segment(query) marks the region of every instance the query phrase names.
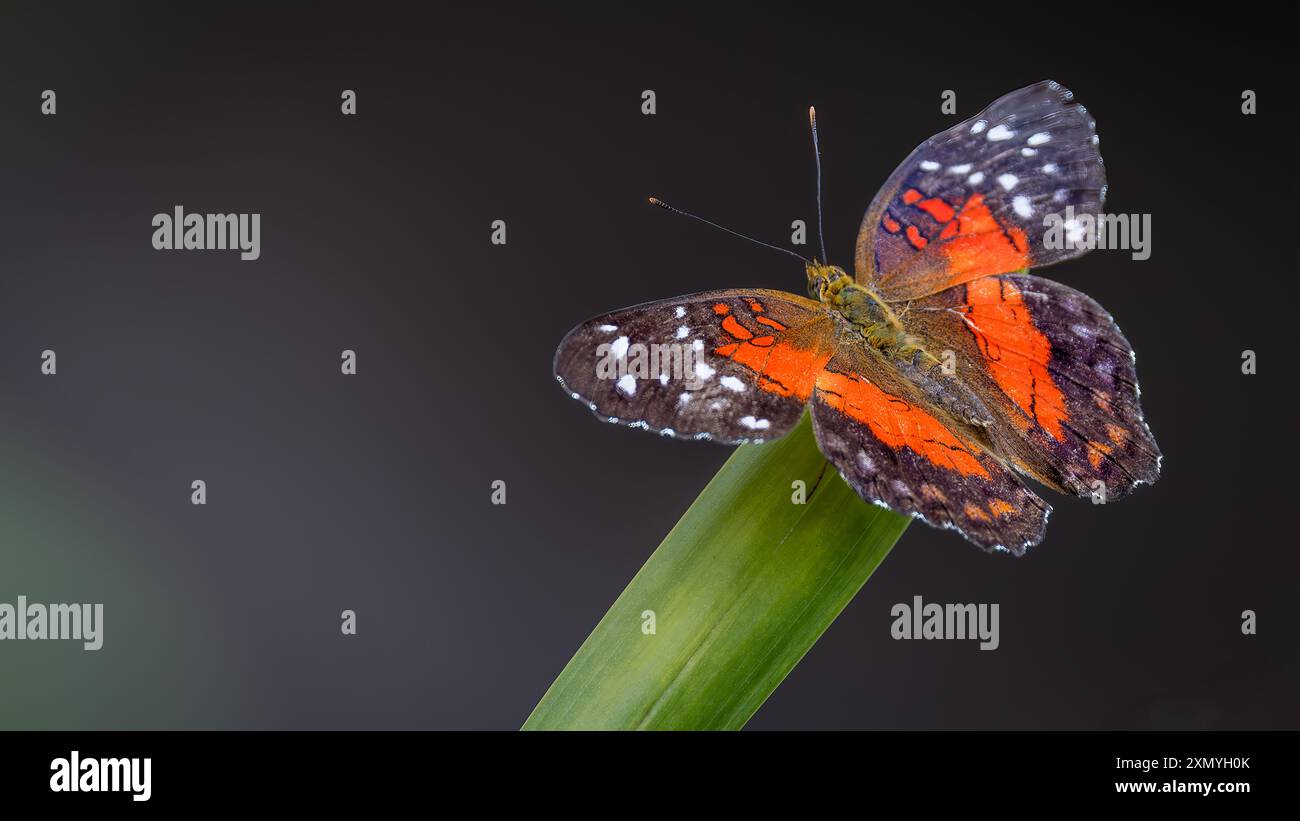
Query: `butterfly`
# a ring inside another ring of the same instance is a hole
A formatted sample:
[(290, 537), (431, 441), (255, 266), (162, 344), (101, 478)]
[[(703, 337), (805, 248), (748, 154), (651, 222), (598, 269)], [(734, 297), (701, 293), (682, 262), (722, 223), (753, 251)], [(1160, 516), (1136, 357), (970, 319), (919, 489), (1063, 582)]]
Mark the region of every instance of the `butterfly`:
[(892, 174), (868, 207), (857, 239), (853, 273), (818, 260), (805, 261), (808, 297), (765, 288), (717, 290), (652, 302), (595, 317), (575, 327), (557, 347), (553, 372), (563, 388), (604, 420), (675, 437), (729, 443), (758, 442), (787, 434), (809, 410), (818, 448), (862, 499), (958, 533), (982, 549), (1020, 555), (1043, 539), (1051, 507), (1026, 484), (1027, 479), (1061, 493), (1110, 501), (1159, 476), (1161, 454), (1141, 412), (1134, 351), (1110, 315), (1093, 298), (1027, 271), (1082, 255), (1090, 245), (1046, 241), (1047, 214), (1063, 215), (1066, 234), (1101, 211), (1107, 187), (1094, 120), (1066, 87), (1048, 80), (1004, 95), (975, 116), (924, 141)]

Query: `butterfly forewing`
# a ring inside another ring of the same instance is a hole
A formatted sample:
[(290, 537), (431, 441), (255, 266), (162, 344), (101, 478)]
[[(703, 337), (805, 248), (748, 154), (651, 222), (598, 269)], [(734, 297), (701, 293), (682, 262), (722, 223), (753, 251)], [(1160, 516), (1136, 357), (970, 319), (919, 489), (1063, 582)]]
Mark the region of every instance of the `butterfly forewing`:
[[(1088, 245), (1081, 241), (1079, 215), (1097, 215), (1105, 196), (1105, 178), (1093, 119), (1066, 88), (1048, 80), (1005, 95), (976, 116), (924, 141), (894, 172), (869, 206), (859, 233), (855, 263), (857, 280), (873, 287), (885, 300), (898, 301), (927, 295), (971, 279), (1047, 265), (1085, 253)], [(1049, 213), (1060, 218), (1044, 226)]]
[(594, 318), (573, 329), (557, 349), (554, 372), (564, 389), (606, 421), (642, 428), (681, 438), (711, 439), (725, 443), (760, 441), (784, 435), (798, 422), (820, 370), (832, 353), (833, 319), (819, 303), (785, 292), (762, 290), (729, 290), (704, 293), (640, 305)]

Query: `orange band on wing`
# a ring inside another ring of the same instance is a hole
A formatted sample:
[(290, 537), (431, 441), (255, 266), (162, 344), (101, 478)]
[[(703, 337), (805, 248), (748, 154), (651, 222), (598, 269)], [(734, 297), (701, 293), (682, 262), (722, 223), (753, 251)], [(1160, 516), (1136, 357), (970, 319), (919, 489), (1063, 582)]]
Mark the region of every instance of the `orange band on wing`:
[(1012, 281), (995, 277), (986, 277), (967, 283), (968, 317), (989, 371), (997, 383), (1014, 403), (1058, 441), (1064, 441), (1063, 423), (1067, 418), (1064, 395), (1049, 373), (1048, 366), (1051, 359), (1051, 344), (1047, 337), (1035, 327), (1021, 292)]
[(1105, 457), (1113, 452), (1113, 448), (1101, 442), (1088, 442), (1089, 451), (1087, 455), (1089, 462), (1094, 469), (1099, 469)]
[(753, 334), (739, 323), (735, 316), (729, 315), (722, 321), (722, 327), (728, 334), (737, 339), (744, 340), (752, 338)]
[(990, 476), (969, 447), (943, 425), (938, 419), (914, 405), (884, 392), (871, 382), (856, 375), (823, 371), (816, 382), (819, 393), (829, 406), (866, 425), (881, 442), (896, 450), (906, 447), (927, 460), (941, 467), (955, 470), (964, 475)]
[(988, 505), (989, 509), (997, 516), (1001, 517), (1015, 512), (1016, 508), (1011, 504), (1005, 500), (994, 498)]
[(957, 217), (957, 234), (941, 246), (954, 284), (979, 276), (1007, 273), (1025, 268), (1029, 263), (1029, 248), (1027, 235), (1020, 227), (1010, 224), (1002, 225), (997, 222), (980, 194), (974, 194), (966, 201)]
[(805, 401), (810, 397), (818, 375), (831, 357), (831, 353), (815, 349), (799, 348), (787, 342), (774, 343), (773, 337), (761, 337), (750, 341), (727, 345), (714, 349), (714, 353), (730, 358), (758, 374), (758, 385), (760, 389), (783, 396), (793, 396)]
[(926, 237), (920, 233), (919, 229), (916, 226), (910, 225), (906, 229), (905, 234), (910, 244), (919, 250), (924, 248), (928, 243)]
[(946, 223), (953, 219), (955, 213), (953, 208), (941, 198), (934, 197), (920, 202), (915, 206), (924, 211), (941, 224)]

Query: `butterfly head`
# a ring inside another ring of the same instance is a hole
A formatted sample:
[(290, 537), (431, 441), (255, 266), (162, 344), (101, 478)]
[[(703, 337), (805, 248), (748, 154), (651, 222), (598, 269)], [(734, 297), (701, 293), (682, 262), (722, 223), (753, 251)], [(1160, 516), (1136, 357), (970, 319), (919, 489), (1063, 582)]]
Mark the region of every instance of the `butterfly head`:
[(806, 264), (806, 269), (808, 284), (808, 292), (811, 297), (824, 302), (835, 295), (846, 285), (852, 282), (852, 278), (841, 268), (837, 266), (823, 264), (815, 260)]

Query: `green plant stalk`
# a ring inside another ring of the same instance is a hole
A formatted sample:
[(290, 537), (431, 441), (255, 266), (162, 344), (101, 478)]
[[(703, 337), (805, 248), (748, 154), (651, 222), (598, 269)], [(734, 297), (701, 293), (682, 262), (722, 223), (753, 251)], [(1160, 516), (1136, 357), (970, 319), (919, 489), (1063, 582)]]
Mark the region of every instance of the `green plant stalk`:
[[(910, 519), (861, 500), (818, 451), (807, 414), (792, 433), (771, 443), (738, 447), (608, 611), (534, 709), (522, 729), (739, 729), (747, 722), (860, 589), (910, 523)], [(806, 502), (795, 504), (795, 480), (805, 482)]]

